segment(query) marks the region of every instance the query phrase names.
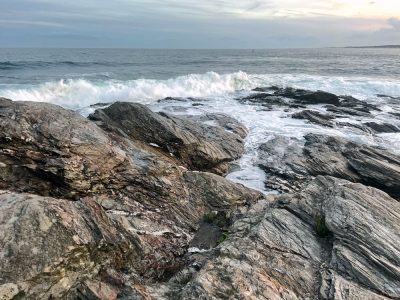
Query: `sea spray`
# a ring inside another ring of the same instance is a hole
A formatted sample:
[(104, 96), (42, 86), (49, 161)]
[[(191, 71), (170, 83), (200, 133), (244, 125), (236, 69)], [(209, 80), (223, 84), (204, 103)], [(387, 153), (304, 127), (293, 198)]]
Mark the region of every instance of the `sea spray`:
[(202, 74), (191, 74), (165, 80), (143, 79), (124, 81), (113, 80), (91, 81), (83, 79), (67, 79), (28, 86), (20, 85), (1, 85), (0, 90), (0, 96), (12, 99), (49, 102), (73, 109), (81, 109), (96, 103), (109, 103), (117, 101), (128, 101), (148, 104), (166, 97), (209, 97), (226, 94), (241, 90), (248, 91), (254, 88), (277, 85), (283, 87), (291, 87), (326, 91), (341, 95), (350, 95), (365, 100), (378, 100), (377, 94), (395, 96), (400, 94), (400, 82), (396, 80), (367, 78), (323, 76), (299, 74), (249, 74), (239, 71), (234, 73), (224, 74), (219, 74), (215, 72), (209, 72)]

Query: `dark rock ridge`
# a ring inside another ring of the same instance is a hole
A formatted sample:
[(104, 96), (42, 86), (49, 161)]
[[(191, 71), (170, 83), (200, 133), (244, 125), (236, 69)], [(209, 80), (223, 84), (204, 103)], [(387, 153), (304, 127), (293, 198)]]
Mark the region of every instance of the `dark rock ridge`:
[(345, 139), (337, 137), (312, 134), (308, 134), (305, 138), (305, 143), (303, 147), (298, 140), (281, 137), (277, 137), (262, 145), (260, 149), (259, 166), (269, 174), (266, 185), (286, 191), (301, 187), (301, 183), (305, 182), (314, 176), (321, 175), (327, 175), (345, 179), (354, 182), (358, 182), (379, 188), (390, 194), (395, 198), (400, 199), (400, 157), (383, 149), (356, 144)]
[[(278, 109), (284, 109), (290, 117), (297, 119), (302, 119), (320, 126), (335, 128), (351, 127), (369, 134), (390, 133), (395, 133), (400, 132), (400, 127), (389, 122), (375, 121), (360, 121), (363, 117), (368, 120), (375, 119), (375, 113), (380, 111), (378, 106), (367, 102), (359, 100), (351, 96), (339, 96), (329, 93), (321, 91), (313, 91), (290, 88), (269, 87), (265, 88), (257, 88), (253, 90), (254, 94), (238, 99), (241, 103), (248, 103), (258, 105), (263, 109), (271, 110)], [(356, 123), (340, 120), (343, 118), (352, 118), (359, 121), (355, 122)], [(396, 112), (389, 112), (390, 115), (397, 116)], [(317, 111), (316, 105), (323, 107)], [(397, 103), (392, 106), (396, 107)]]
[(372, 112), (377, 112), (381, 110), (376, 105), (363, 101), (362, 101), (350, 96), (339, 96), (322, 91), (313, 91), (291, 88), (268, 87), (253, 89), (254, 93), (248, 96), (237, 99), (242, 103), (248, 103), (260, 105), (262, 107), (269, 110), (280, 108), (285, 108), (290, 110), (297, 109), (306, 109), (308, 105), (318, 105), (322, 106), (326, 109), (327, 113), (325, 117), (336, 118), (354, 116), (358, 117), (360, 116), (373, 118)]
[(335, 123), (331, 121), (336, 117), (329, 115), (323, 114), (317, 111), (309, 110), (303, 110), (303, 111), (296, 113), (292, 114), (292, 118), (299, 119), (305, 119), (311, 122), (322, 126), (333, 127)]
[(377, 133), (393, 133), (400, 132), (400, 129), (396, 126), (392, 124), (384, 123), (368, 122), (363, 124), (369, 127)]
[[(221, 157), (235, 158), (246, 132), (242, 125), (228, 116), (216, 114), (192, 117), (180, 117), (154, 113), (144, 106), (135, 104), (117, 103), (92, 115), (93, 123), (78, 114), (50, 104), (0, 99), (0, 300), (35, 299), (284, 299), (400, 299), (400, 203), (392, 197), (399, 197), (400, 157), (381, 149), (354, 144), (343, 139), (318, 135), (307, 135), (305, 143), (280, 137), (261, 146), (260, 163), (272, 184), (291, 193), (266, 196), (212, 173), (198, 171), (204, 169), (221, 174), (225, 163)], [(199, 164), (197, 158), (203, 149), (206, 153)]]
[(379, 111), (378, 107), (372, 104), (367, 103), (350, 96), (338, 96), (334, 94), (322, 91), (313, 91), (291, 88), (268, 87), (266, 88), (259, 88), (252, 90), (256, 93), (239, 99), (238, 100), (245, 103), (247, 102), (260, 104), (271, 109), (275, 106), (284, 106), (296, 108), (297, 107), (303, 107), (307, 105), (323, 105), (333, 110), (347, 114), (355, 113), (356, 114), (361, 112), (368, 113), (372, 111)]
[(88, 117), (105, 130), (116, 132), (122, 136), (152, 144), (157, 145), (166, 152), (175, 156), (189, 168), (193, 170), (210, 171), (219, 174), (223, 174), (227, 172), (228, 163), (240, 157), (244, 151), (243, 141), (242, 138), (245, 134), (242, 126), (235, 121), (234, 127), (240, 128), (238, 134), (226, 130), (222, 127), (228, 126), (229, 121), (223, 121), (221, 117), (214, 120), (224, 122), (223, 126), (212, 126), (190, 120), (188, 118), (172, 116), (164, 113), (158, 114), (153, 112), (142, 104), (117, 102), (106, 108), (98, 110)]
[[(326, 127), (352, 127), (360, 130), (365, 132), (369, 134), (376, 133), (374, 134), (383, 133), (393, 133), (400, 132), (400, 128), (395, 125), (388, 123), (367, 122), (363, 123), (355, 123), (343, 122), (335, 119), (341, 116), (336, 115), (328, 113), (326, 114), (313, 110), (303, 110), (303, 111), (292, 114), (291, 117), (297, 119), (303, 119), (315, 124)], [(351, 113), (354, 115), (361, 115), (356, 113)], [(332, 110), (327, 109), (331, 112)]]

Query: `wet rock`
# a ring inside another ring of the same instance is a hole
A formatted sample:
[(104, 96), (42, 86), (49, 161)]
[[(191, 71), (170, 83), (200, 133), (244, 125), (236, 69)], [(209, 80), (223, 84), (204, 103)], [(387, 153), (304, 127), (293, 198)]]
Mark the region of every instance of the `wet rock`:
[(392, 100), (394, 100), (394, 102), (398, 102), (399, 99), (400, 101), (400, 97), (385, 95), (381, 94), (377, 94), (378, 97), (382, 98), (386, 98)]
[(299, 102), (305, 104), (313, 104), (311, 105), (320, 104), (326, 104), (339, 105), (340, 101), (339, 97), (331, 93), (326, 92), (322, 91), (312, 91), (300, 89), (288, 88), (283, 88), (275, 90), (274, 95), (288, 98), (297, 100)]
[(397, 126), (387, 123), (380, 123), (372, 122), (368, 122), (363, 124), (365, 125), (372, 129), (374, 132), (379, 133), (393, 133), (400, 132), (400, 130)]
[(292, 107), (299, 108), (304, 107), (305, 109), (305, 106), (298, 106), (289, 102), (288, 100), (284, 99), (281, 97), (276, 96), (270, 93), (260, 92), (262, 93), (255, 93), (248, 96), (244, 97), (238, 99), (239, 102), (244, 104), (248, 103), (261, 105), (264, 109), (268, 110), (272, 110), (277, 107)]
[(266, 183), (269, 186), (278, 187), (283, 190), (300, 188), (302, 184), (314, 176), (321, 175), (328, 175), (349, 180), (353, 182), (358, 182), (379, 188), (387, 192), (396, 198), (400, 198), (400, 187), (398, 183), (400, 179), (400, 157), (385, 150), (364, 145), (359, 145), (338, 137), (309, 134), (305, 138), (306, 142), (301, 150), (301, 142), (296, 140), (284, 138), (276, 138), (266, 143), (260, 147), (259, 165), (270, 175)]
[(292, 114), (291, 118), (300, 119), (304, 119), (316, 124), (323, 126), (330, 127), (334, 127), (334, 122), (331, 121), (335, 118), (333, 116), (325, 114), (323, 114), (317, 111), (309, 110), (305, 110), (300, 112)]
[(308, 105), (325, 104), (340, 105), (340, 98), (332, 93), (328, 93), (323, 91), (313, 91), (291, 88), (268, 87), (264, 88), (257, 88), (252, 91), (258, 92), (251, 95), (241, 99), (248, 100), (252, 102), (261, 102), (266, 103), (268, 102), (273, 105), (281, 105), (294, 104), (293, 102), (299, 105)]
[(346, 117), (350, 116), (363, 117), (371, 117), (371, 113), (370, 113), (369, 109), (358, 108), (358, 109), (354, 107), (339, 107), (331, 105), (327, 106), (326, 107), (327, 111), (336, 115), (336, 117)]
[(246, 137), (248, 132), (245, 126), (234, 118), (228, 115), (220, 113), (209, 113), (201, 115), (185, 116), (185, 117), (196, 122), (201, 122), (207, 124), (205, 125), (217, 126), (221, 127), (230, 132), (234, 133), (238, 135), (243, 139)]
[(373, 134), (375, 133), (372, 129), (367, 126), (363, 124), (358, 123), (344, 122), (336, 122), (336, 125), (339, 127), (349, 127), (355, 129), (356, 129), (365, 133), (369, 134)]
[(186, 102), (190, 101), (195, 102), (203, 102), (208, 100), (206, 100), (201, 98), (187, 97), (165, 97), (167, 98), (160, 99), (156, 102), (162, 103), (167, 102)]
[(266, 172), (267, 176), (265, 183), (266, 187), (272, 190), (278, 190), (287, 192), (301, 187), (302, 183), (307, 180), (309, 175), (304, 160), (302, 149), (303, 145), (299, 139), (277, 136), (260, 146), (259, 149), (258, 166)]
[(351, 96), (341, 96), (341, 100), (340, 107), (345, 108), (349, 108), (363, 112), (368, 113), (372, 111), (382, 111), (375, 105), (355, 98)]
[(398, 112), (389, 112), (389, 114), (396, 117), (400, 119), (400, 113)]
[(140, 104), (116, 102), (112, 105), (104, 109), (98, 110), (88, 117), (104, 129), (116, 132), (125, 137), (135, 140), (158, 145), (169, 155), (171, 153), (190, 168), (194, 170), (207, 171), (211, 171), (220, 174), (227, 172), (228, 163), (240, 157), (244, 151), (243, 140), (239, 135), (228, 132), (220, 127), (207, 125), (192, 121), (188, 119), (165, 114), (158, 114), (153, 112), (145, 106)]
[(99, 108), (107, 106), (111, 104), (111, 103), (99, 102), (100, 103), (96, 103), (89, 106), (92, 108)]
[(305, 108), (309, 105), (322, 105), (326, 108), (327, 112), (333, 113), (334, 117), (360, 116), (363, 117), (373, 117), (371, 111), (381, 111), (376, 105), (363, 101), (362, 101), (350, 96), (339, 96), (322, 91), (314, 91), (291, 88), (266, 87), (264, 88), (257, 88), (252, 91), (256, 93), (253, 93), (248, 96), (238, 99), (239, 102), (246, 103), (257, 104), (269, 110), (275, 109), (278, 107), (282, 107), (286, 109), (292, 109)]

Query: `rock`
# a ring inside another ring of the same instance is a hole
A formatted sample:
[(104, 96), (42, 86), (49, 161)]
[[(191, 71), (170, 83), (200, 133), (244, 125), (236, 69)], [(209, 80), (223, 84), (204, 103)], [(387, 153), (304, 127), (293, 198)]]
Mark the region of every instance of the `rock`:
[(257, 104), (270, 110), (282, 107), (286, 109), (295, 108), (293, 109), (305, 108), (309, 105), (322, 105), (326, 108), (327, 112), (333, 113), (332, 117), (358, 116), (365, 117), (373, 117), (370, 111), (381, 111), (376, 105), (363, 101), (362, 101), (350, 96), (339, 96), (322, 91), (313, 91), (291, 88), (266, 87), (264, 88), (258, 88), (254, 89), (251, 95), (237, 99), (242, 103), (246, 103)]
[(326, 92), (322, 91), (311, 91), (299, 89), (289, 88), (285, 88), (283, 89), (279, 89), (274, 92), (274, 95), (288, 98), (297, 100), (301, 103), (306, 104), (331, 104), (336, 106), (340, 105), (340, 101), (339, 97), (331, 93)]
[[(372, 299), (394, 299), (399, 295), (400, 283), (399, 273), (400, 261), (400, 208), (399, 203), (383, 192), (378, 190), (331, 177), (319, 177), (307, 185), (305, 189), (299, 193), (282, 195), (268, 207), (251, 209), (248, 213), (233, 224), (225, 241), (221, 243), (197, 275), (188, 282), (177, 286), (167, 285), (161, 289), (154, 287), (151, 293), (155, 298), (182, 299)], [(319, 233), (317, 223), (327, 228), (328, 235), (323, 237)]]
[(400, 187), (398, 183), (400, 179), (400, 157), (385, 150), (363, 145), (359, 145), (338, 137), (309, 134), (304, 137), (306, 141), (302, 150), (300, 150), (301, 145), (300, 141), (278, 138), (271, 140), (260, 147), (259, 166), (271, 175), (266, 183), (267, 186), (278, 187), (282, 190), (286, 191), (301, 188), (302, 184), (314, 176), (321, 175), (328, 175), (349, 180), (353, 182), (358, 182), (379, 188), (387, 192), (396, 198), (400, 198)]
[(294, 100), (297, 104), (310, 105), (321, 104), (325, 104), (340, 105), (340, 101), (339, 97), (333, 94), (322, 91), (313, 91), (291, 88), (268, 87), (264, 88), (257, 88), (252, 91), (258, 92), (251, 95), (241, 99), (245, 100), (249, 100), (252, 102), (269, 102), (273, 99), (275, 105), (283, 105), (289, 103), (283, 98)]
[[(75, 202), (26, 194), (2, 193), (0, 199), (2, 206), (0, 213), (0, 250), (0, 284), (9, 283), (20, 286), (21, 290), (17, 293), (29, 299), (48, 299), (52, 297), (60, 299), (66, 296), (68, 292), (75, 284), (95, 275), (103, 268), (116, 267), (119, 259), (125, 259), (128, 263), (128, 256), (136, 253), (143, 257), (138, 248), (128, 242), (111, 223), (106, 214), (96, 207), (93, 203)], [(25, 264), (29, 261), (29, 267)]]
[(328, 112), (333, 113), (338, 117), (354, 116), (357, 117), (370, 117), (372, 116), (369, 110), (370, 109), (365, 109), (362, 107), (357, 108), (355, 105), (351, 107), (340, 107), (332, 105), (327, 105), (326, 108)]
[(265, 88), (257, 88), (252, 91), (258, 92), (251, 95), (241, 99), (245, 100), (249, 100), (252, 102), (269, 102), (273, 101), (272, 105), (273, 104), (278, 105), (283, 105), (295, 102), (297, 104), (308, 105), (325, 104), (340, 105), (340, 98), (332, 93), (328, 93), (323, 91), (312, 91), (300, 89), (290, 88), (269, 87)]
[(398, 112), (389, 112), (389, 114), (399, 119), (400, 119), (400, 113)]
[(12, 300), (13, 298), (19, 294), (19, 289), (17, 285), (12, 283), (5, 283), (7, 284), (0, 285), (0, 299), (3, 300)]
[(374, 131), (372, 130), (367, 126), (363, 124), (358, 123), (344, 122), (336, 122), (336, 126), (341, 127), (349, 127), (355, 129), (356, 129), (363, 132), (364, 133), (370, 134), (374, 134)]
[(98, 103), (96, 103), (89, 106), (89, 107), (94, 108), (101, 108), (107, 106), (108, 106), (112, 103), (100, 102)]
[(221, 127), (228, 131), (238, 135), (243, 139), (246, 137), (248, 132), (245, 126), (238, 121), (232, 117), (225, 114), (219, 113), (209, 113), (202, 115), (184, 116), (196, 122), (201, 122), (207, 124), (205, 125), (217, 126)]
[(297, 119), (305, 119), (311, 122), (322, 126), (333, 127), (334, 125), (335, 124), (331, 121), (335, 118), (334, 117), (326, 114), (323, 114), (317, 111), (309, 110), (304, 110), (302, 111), (294, 114), (293, 113), (291, 117)]
[[(2, 99), (0, 103), (0, 161), (3, 167), (0, 176), (0, 188), (9, 190), (0, 194), (0, 285), (18, 285), (18, 294), (28, 298), (41, 299), (53, 298), (58, 299), (112, 299), (128, 295), (139, 298), (146, 297), (146, 284), (164, 282), (188, 265), (188, 248), (205, 215), (213, 211), (233, 216), (261, 198), (261, 194), (231, 182), (215, 174), (188, 171), (175, 159), (165, 155), (158, 149), (131, 137), (127, 138), (112, 131), (106, 133), (94, 123), (75, 113), (54, 105), (34, 102), (14, 102)], [(183, 135), (191, 135), (181, 129)], [(28, 260), (30, 267), (25, 266)]]
[(381, 97), (379, 98), (384, 98), (389, 99), (393, 101), (393, 103), (398, 103), (398, 102), (400, 99), (400, 97), (390, 96), (388, 95), (378, 94), (375, 96)]
[(301, 107), (305, 108), (305, 106), (297, 105), (294, 104), (289, 102), (288, 100), (278, 96), (276, 96), (270, 92), (261, 91), (261, 88), (258, 93), (253, 93), (247, 96), (236, 99), (241, 103), (246, 104), (255, 104), (260, 105), (266, 110), (272, 110), (277, 108), (278, 107), (297, 107), (295, 108)]
[(0, 176), (0, 189), (8, 189), (21, 192), (25, 191), (41, 195), (48, 195), (72, 198), (99, 190), (103, 190), (120, 165), (125, 163), (129, 159), (124, 152), (112, 145), (112, 141), (98, 126), (74, 112), (66, 110), (54, 105), (35, 102), (15, 102), (0, 98), (0, 160), (3, 166)]
[(308, 178), (309, 174), (305, 164), (301, 141), (291, 138), (280, 136), (278, 136), (265, 143), (260, 145), (259, 150), (258, 164), (260, 168), (264, 170), (268, 175), (265, 184), (267, 188), (287, 192), (301, 187), (302, 183)]
[(317, 111), (311, 110), (305, 110), (292, 114), (291, 117), (297, 119), (303, 119), (307, 120), (312, 123), (326, 127), (333, 127), (337, 126), (342, 127), (350, 127), (355, 128), (369, 134), (376, 133), (393, 133), (400, 132), (400, 130), (397, 126), (387, 123), (366, 122), (361, 124), (357, 123), (342, 122), (334, 121), (335, 117), (343, 117), (343, 114), (346, 114), (354, 116), (363, 116), (370, 117), (371, 115), (370, 113), (362, 112), (352, 108), (345, 108), (333, 106), (329, 108), (328, 107), (327, 111), (336, 113), (336, 115), (328, 114), (324, 114)]
[(341, 108), (348, 108), (359, 111), (360, 112), (369, 113), (372, 111), (382, 111), (375, 105), (355, 98), (351, 96), (340, 96), (341, 100), (340, 105)]
[(380, 123), (372, 122), (368, 122), (363, 124), (367, 126), (377, 133), (393, 133), (400, 132), (400, 130), (397, 126), (387, 123)]
[(314, 225), (319, 215), (323, 219), (326, 227), (333, 236), (330, 262), (330, 268), (340, 275), (383, 296), (394, 298), (400, 294), (400, 279), (399, 275), (400, 263), (399, 233), (400, 229), (400, 204), (385, 193), (376, 189), (330, 177), (317, 177), (317, 179), (310, 183), (304, 191), (294, 197), (288, 196), (282, 196), (281, 203), (291, 202), (283, 205), (306, 222)]
[(220, 174), (224, 174), (227, 170), (229, 162), (239, 158), (242, 154), (244, 150), (243, 141), (240, 136), (229, 132), (219, 127), (200, 124), (184, 118), (172, 116), (167, 114), (158, 114), (151, 111), (146, 106), (139, 104), (117, 102), (106, 108), (98, 110), (93, 114), (89, 116), (90, 119), (97, 122), (102, 128), (116, 132), (125, 137), (147, 143), (151, 143), (159, 145), (167, 154), (171, 153), (192, 170), (211, 171)]
[[(75, 113), (50, 104), (0, 100), (0, 188), (8, 191), (0, 191), (0, 299), (283, 299), (396, 299), (400, 293), (400, 204), (393, 197), (400, 198), (399, 184), (400, 162), (399, 157), (382, 149), (356, 144), (341, 138), (311, 134), (301, 140), (278, 137), (260, 146), (260, 164), (267, 173), (269, 182), (290, 192), (282, 195), (263, 195), (215, 174), (190, 170), (183, 166), (193, 157), (170, 157), (167, 145), (176, 152), (192, 140), (207, 144), (227, 152), (235, 145), (222, 145), (224, 138), (240, 138), (241, 125), (223, 115), (204, 116), (197, 119), (179, 118), (165, 114), (154, 114), (144, 106), (116, 104), (116, 114), (99, 109), (94, 118), (101, 127)], [(180, 148), (170, 141), (179, 138)], [(124, 118), (122, 113), (125, 109), (130, 117)], [(156, 128), (162, 129), (166, 136), (160, 135)]]

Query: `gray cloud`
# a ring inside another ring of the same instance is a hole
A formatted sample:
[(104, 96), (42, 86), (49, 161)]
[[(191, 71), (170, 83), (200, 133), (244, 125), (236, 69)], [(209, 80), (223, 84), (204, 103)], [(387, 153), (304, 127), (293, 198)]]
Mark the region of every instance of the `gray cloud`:
[(396, 31), (400, 31), (400, 19), (398, 18), (393, 18), (395, 17), (388, 19), (388, 24)]
[(383, 43), (388, 44), (400, 41), (398, 34), (400, 19), (394, 18), (387, 20), (367, 18), (353, 18), (333, 16), (328, 11), (344, 5), (342, 0), (311, 0), (304, 4), (304, 9), (297, 10), (295, 6), (282, 7), (282, 1), (274, 0), (244, 0), (240, 1), (222, 0), (116, 0), (112, 1), (98, 0), (86, 0), (63, 2), (52, 0), (1, 0), (0, 21), (0, 46), (7, 47), (121, 47), (162, 48), (264, 48), (340, 46)]

